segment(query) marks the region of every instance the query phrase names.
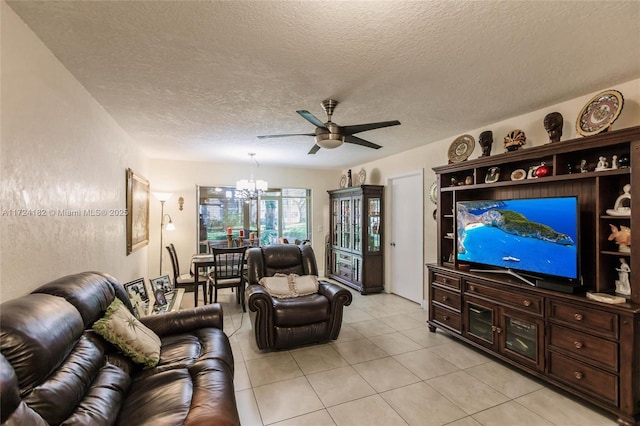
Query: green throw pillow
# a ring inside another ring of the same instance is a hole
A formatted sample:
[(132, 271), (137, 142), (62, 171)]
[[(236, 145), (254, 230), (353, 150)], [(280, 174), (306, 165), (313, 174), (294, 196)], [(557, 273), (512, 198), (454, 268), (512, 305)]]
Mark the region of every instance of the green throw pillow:
[(93, 329), (105, 339), (116, 346), (136, 363), (142, 364), (147, 368), (155, 367), (158, 363), (160, 358), (160, 354), (161, 342), (158, 336), (151, 330), (140, 322), (117, 297), (109, 306), (106, 311), (105, 315), (94, 323)]

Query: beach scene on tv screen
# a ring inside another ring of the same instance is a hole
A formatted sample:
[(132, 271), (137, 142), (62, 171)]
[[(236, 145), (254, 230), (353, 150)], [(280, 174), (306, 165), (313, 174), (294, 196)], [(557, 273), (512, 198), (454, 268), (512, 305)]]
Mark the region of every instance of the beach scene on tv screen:
[(457, 203), (457, 216), (458, 260), (495, 266), (533, 273), (576, 279), (578, 274), (578, 257), (577, 240), (578, 220), (577, 199), (573, 197), (562, 197), (558, 198), (547, 198), (512, 200), (470, 201)]

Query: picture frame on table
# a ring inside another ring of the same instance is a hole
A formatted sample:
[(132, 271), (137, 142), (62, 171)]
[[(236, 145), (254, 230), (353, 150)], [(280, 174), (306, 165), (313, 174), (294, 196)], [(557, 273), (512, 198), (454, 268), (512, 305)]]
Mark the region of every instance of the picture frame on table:
[(157, 308), (166, 306), (168, 302), (164, 292), (162, 290), (158, 289), (154, 291), (154, 295), (155, 303), (154, 307), (157, 309)]
[(124, 287), (131, 299), (134, 299), (135, 295), (139, 296), (141, 300), (146, 302), (149, 298), (147, 292), (144, 281), (144, 278), (139, 278), (124, 284)]
[(144, 278), (139, 278), (124, 284), (125, 290), (129, 296), (131, 303), (133, 308), (134, 314), (137, 318), (144, 316), (146, 312), (146, 308), (148, 304), (148, 295), (146, 287), (145, 288)]
[(127, 256), (133, 252), (149, 244), (149, 208), (150, 186), (149, 181), (132, 171), (132, 169), (126, 168), (126, 206), (127, 210), (126, 223), (126, 254)]
[(155, 294), (159, 289), (164, 294), (172, 292), (174, 289), (168, 274), (156, 278), (150, 279), (151, 286), (152, 292)]

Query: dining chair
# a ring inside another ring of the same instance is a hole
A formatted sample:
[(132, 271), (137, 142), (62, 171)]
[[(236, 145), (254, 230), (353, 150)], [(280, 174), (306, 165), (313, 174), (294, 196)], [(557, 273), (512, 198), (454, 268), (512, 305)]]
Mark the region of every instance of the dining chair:
[(245, 258), (247, 247), (229, 248), (221, 248), (211, 247), (211, 253), (213, 257), (213, 267), (209, 274), (209, 284), (210, 298), (209, 303), (217, 303), (218, 289), (229, 288), (237, 288), (236, 300), (242, 305), (243, 312), (246, 312), (244, 295), (245, 279), (244, 275), (245, 269)]
[[(185, 291), (194, 291), (194, 302), (197, 302), (197, 292), (195, 292), (195, 279), (192, 273), (181, 274), (177, 254), (174, 246), (171, 242), (166, 248), (170, 255), (173, 270), (174, 284), (176, 287), (180, 287), (185, 288)], [(206, 283), (206, 279), (202, 279), (200, 282), (203, 288), (203, 294), (205, 294), (204, 291)], [(206, 299), (204, 302), (206, 303)]]

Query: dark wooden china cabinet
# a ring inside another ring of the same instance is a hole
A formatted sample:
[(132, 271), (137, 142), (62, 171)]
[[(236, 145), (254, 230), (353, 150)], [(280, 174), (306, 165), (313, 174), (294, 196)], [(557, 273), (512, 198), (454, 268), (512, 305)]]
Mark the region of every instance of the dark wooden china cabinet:
[(330, 198), (330, 227), (328, 253), (328, 276), (365, 294), (381, 292), (384, 288), (383, 258), (384, 254), (383, 229), (384, 207), (384, 186), (374, 185), (363, 185), (328, 191)]
[[(429, 329), (434, 332), (438, 327), (463, 341), (554, 385), (617, 415), (619, 424), (640, 424), (640, 231), (640, 140), (640, 126), (544, 145), (442, 166), (434, 168), (438, 184), (437, 237), (438, 263), (429, 265)], [(516, 278), (463, 268), (457, 258), (456, 202), (465, 201), (555, 197), (578, 196), (580, 218), (579, 260), (583, 286), (574, 293), (552, 290), (526, 284)], [(586, 292), (614, 294), (621, 257), (630, 265), (630, 293), (625, 304), (610, 304), (588, 299)], [(621, 252), (613, 241), (609, 240), (611, 225), (631, 227), (631, 253)], [(631, 184), (631, 216), (622, 216), (607, 214), (627, 184)], [(511, 175), (544, 163), (551, 169), (544, 178), (513, 180)], [(616, 169), (593, 171), (601, 156), (611, 159), (614, 155), (626, 160)], [(500, 167), (500, 179), (485, 179), (491, 168)], [(579, 165), (584, 159), (587, 171), (581, 172)], [(462, 186), (457, 182), (472, 182)]]

